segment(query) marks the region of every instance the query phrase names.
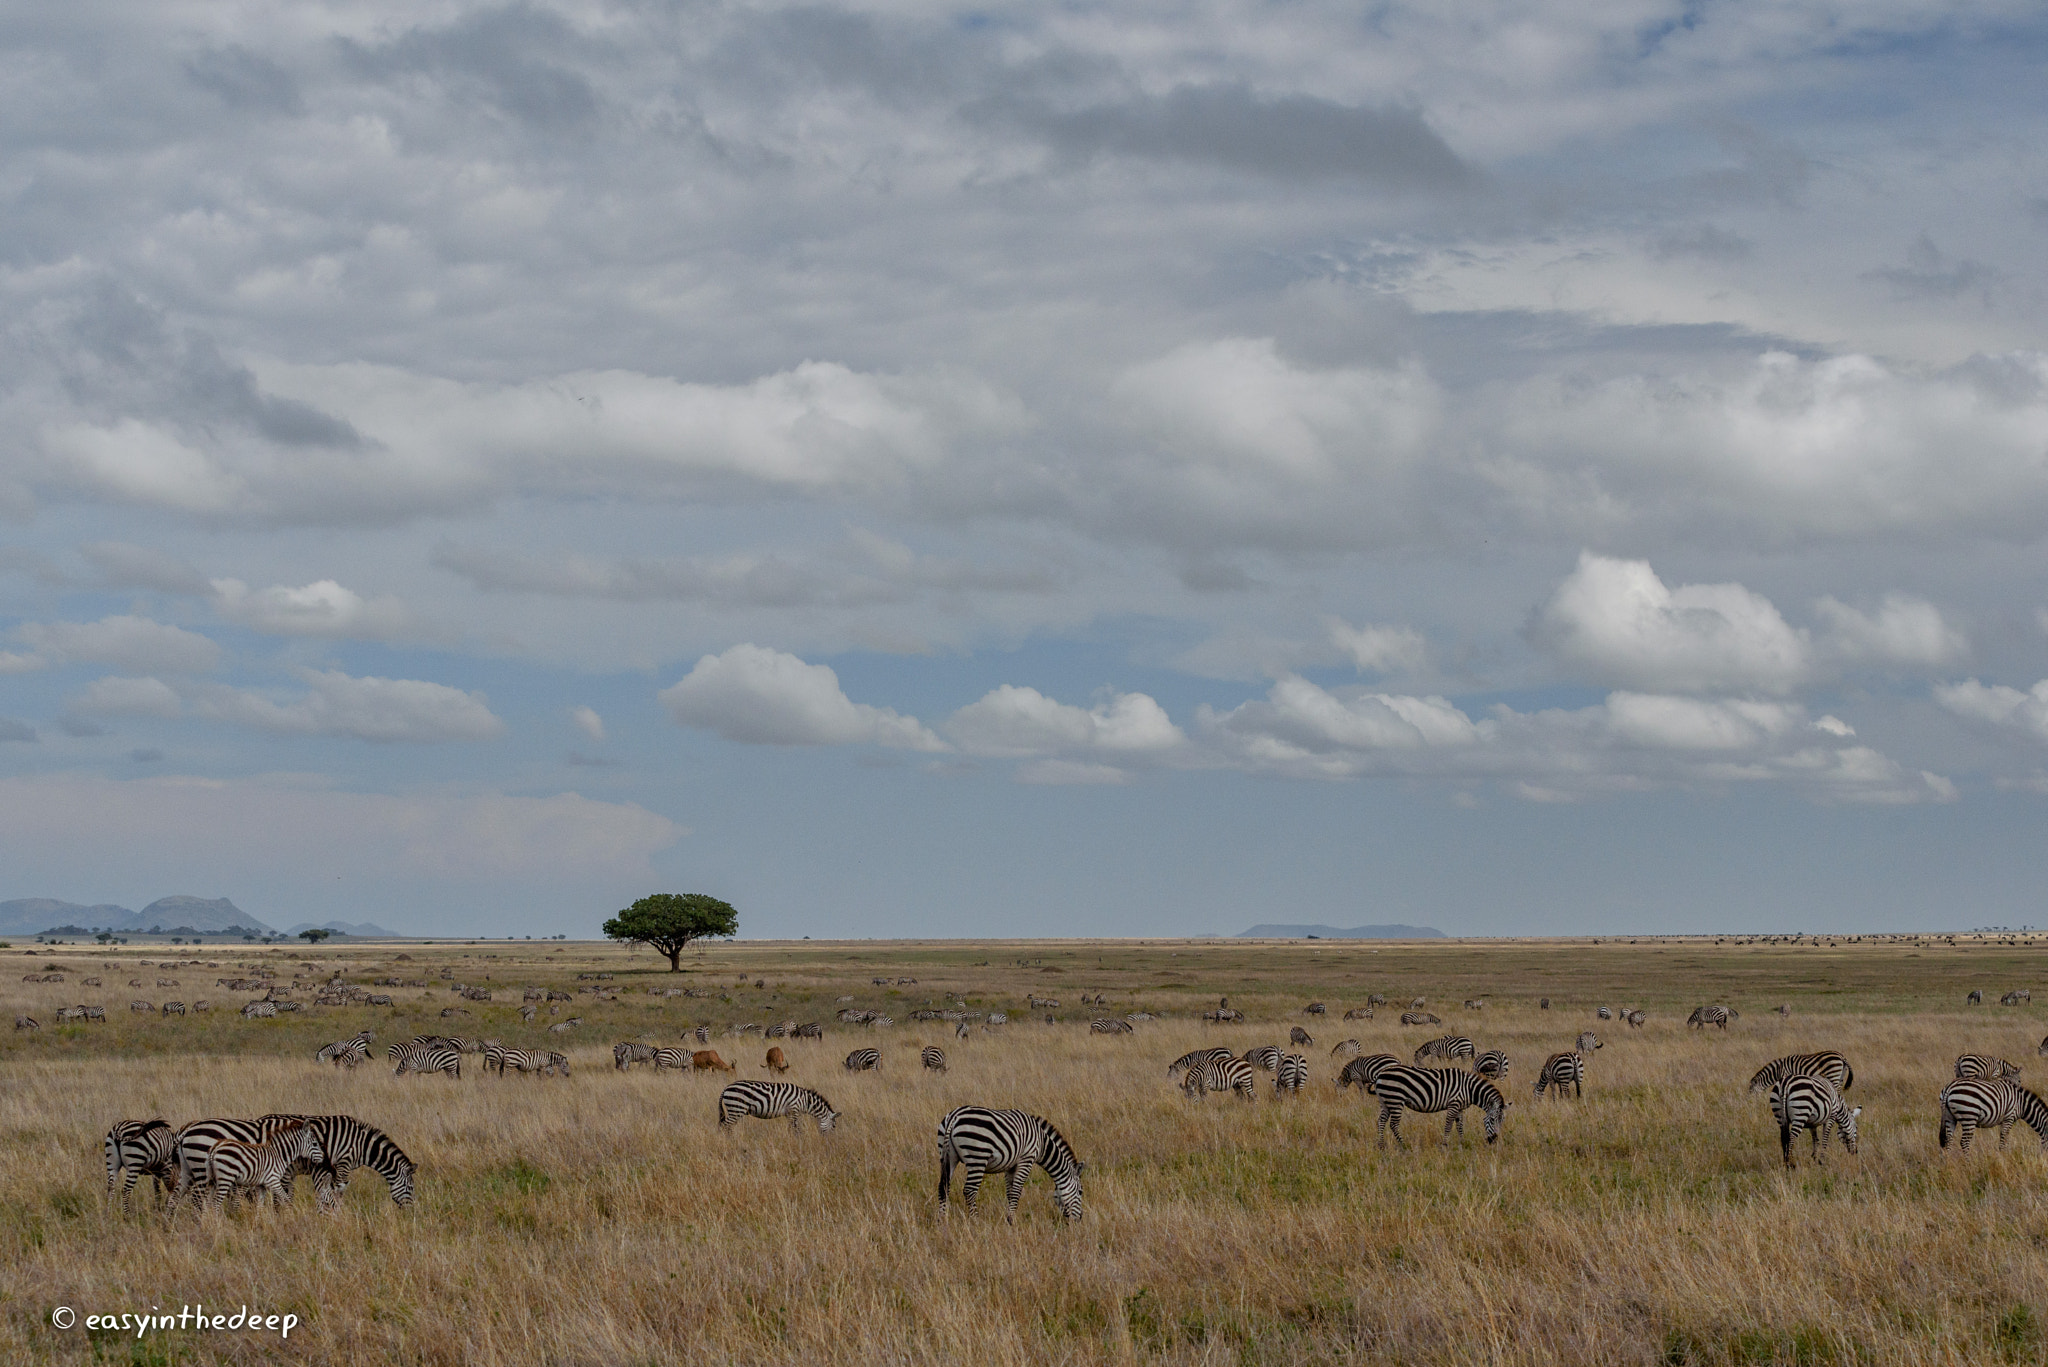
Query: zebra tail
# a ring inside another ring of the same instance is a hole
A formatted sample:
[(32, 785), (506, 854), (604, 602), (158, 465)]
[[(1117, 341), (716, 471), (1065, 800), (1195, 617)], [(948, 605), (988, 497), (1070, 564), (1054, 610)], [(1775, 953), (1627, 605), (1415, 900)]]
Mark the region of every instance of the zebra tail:
[(947, 1207), (953, 1167), (958, 1158), (950, 1136), (942, 1136), (939, 1141), (939, 1159), (938, 1200), (942, 1211)]
[(1853, 1067), (1844, 1060), (1844, 1078), (1841, 1090), (1846, 1091), (1853, 1083)]

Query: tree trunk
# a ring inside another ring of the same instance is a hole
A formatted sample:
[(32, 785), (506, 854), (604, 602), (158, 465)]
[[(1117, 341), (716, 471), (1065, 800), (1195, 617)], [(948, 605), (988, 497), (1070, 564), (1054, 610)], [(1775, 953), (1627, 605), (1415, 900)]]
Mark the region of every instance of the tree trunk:
[(686, 946), (677, 946), (665, 950), (670, 960), (671, 966), (671, 972), (680, 972), (680, 956)]

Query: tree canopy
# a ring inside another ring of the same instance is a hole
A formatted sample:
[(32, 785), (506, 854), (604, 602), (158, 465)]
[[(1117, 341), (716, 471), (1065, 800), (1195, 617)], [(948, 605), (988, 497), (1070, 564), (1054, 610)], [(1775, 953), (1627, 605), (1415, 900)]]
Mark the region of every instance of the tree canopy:
[(672, 971), (679, 971), (681, 954), (690, 942), (702, 938), (735, 935), (737, 928), (737, 911), (730, 904), (708, 895), (663, 893), (643, 897), (604, 923), (603, 930), (608, 938), (648, 945), (669, 957)]
[(299, 932), (299, 938), (305, 939), (310, 943), (316, 944), (330, 937), (332, 933), (329, 929), (313, 928)]

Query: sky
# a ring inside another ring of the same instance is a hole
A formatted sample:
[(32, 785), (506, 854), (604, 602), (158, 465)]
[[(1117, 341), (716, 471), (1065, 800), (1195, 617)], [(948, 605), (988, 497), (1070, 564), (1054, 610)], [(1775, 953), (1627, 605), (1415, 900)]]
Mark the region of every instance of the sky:
[(2041, 923), (2048, 770), (2048, 14), (2035, 4), (1498, 0), (1157, 4), (83, 3), (0, 14), (0, 892), (137, 906), (165, 894), (224, 896), (275, 926), (340, 917), (414, 934), (584, 934), (646, 892), (705, 891), (735, 904), (745, 936), (1177, 935), (1276, 923), (1418, 923), (1465, 935), (1940, 928)]

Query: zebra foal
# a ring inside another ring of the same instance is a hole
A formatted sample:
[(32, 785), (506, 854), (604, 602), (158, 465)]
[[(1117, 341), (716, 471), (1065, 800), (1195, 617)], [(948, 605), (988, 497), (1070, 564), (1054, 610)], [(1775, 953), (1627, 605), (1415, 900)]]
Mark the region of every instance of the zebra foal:
[(145, 1121), (122, 1121), (110, 1128), (104, 1141), (108, 1194), (112, 1194), (117, 1181), (121, 1182), (121, 1200), (124, 1213), (129, 1207), (131, 1194), (143, 1176), (151, 1177), (159, 1194), (169, 1191), (174, 1201), (177, 1195), (179, 1175), (175, 1134), (162, 1119)]

